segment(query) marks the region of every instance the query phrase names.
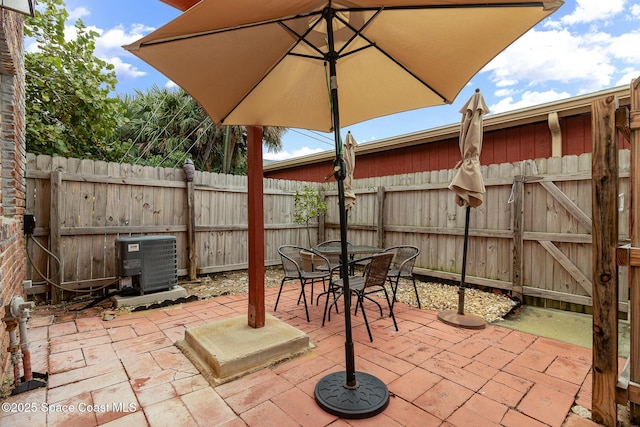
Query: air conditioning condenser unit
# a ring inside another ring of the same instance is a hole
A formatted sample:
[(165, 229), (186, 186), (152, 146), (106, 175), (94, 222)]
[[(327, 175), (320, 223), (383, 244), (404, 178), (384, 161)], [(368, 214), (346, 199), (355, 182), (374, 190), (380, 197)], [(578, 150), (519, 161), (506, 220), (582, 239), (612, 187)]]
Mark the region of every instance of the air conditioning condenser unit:
[(176, 236), (143, 236), (116, 238), (116, 273), (120, 282), (120, 288), (131, 287), (141, 295), (168, 290), (177, 285), (177, 269)]

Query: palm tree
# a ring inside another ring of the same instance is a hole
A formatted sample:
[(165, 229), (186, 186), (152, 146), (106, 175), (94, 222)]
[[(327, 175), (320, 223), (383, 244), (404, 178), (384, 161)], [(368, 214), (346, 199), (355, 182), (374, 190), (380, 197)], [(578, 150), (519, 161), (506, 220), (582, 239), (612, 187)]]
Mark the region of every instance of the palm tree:
[[(128, 161), (135, 157), (135, 163), (148, 163), (157, 162), (156, 165), (179, 167), (185, 156), (192, 157), (197, 170), (236, 174), (246, 174), (246, 128), (242, 126), (215, 126), (206, 113), (194, 99), (181, 89), (171, 89), (154, 87), (146, 92), (138, 92), (133, 96), (124, 97), (126, 109), (125, 118), (118, 130), (118, 138), (123, 141), (129, 141), (131, 148), (128, 152)], [(279, 127), (264, 127), (264, 142), (270, 152), (278, 152), (281, 148), (281, 139), (286, 129)], [(171, 164), (177, 158), (179, 164)]]

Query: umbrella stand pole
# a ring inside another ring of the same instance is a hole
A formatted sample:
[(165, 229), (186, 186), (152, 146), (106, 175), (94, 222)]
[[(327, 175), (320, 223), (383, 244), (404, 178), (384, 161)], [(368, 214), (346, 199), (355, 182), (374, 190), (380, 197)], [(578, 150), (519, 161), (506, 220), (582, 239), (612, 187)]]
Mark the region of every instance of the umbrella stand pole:
[(338, 54), (335, 50), (333, 28), (333, 21), (336, 11), (329, 6), (324, 9), (323, 14), (327, 24), (327, 41), (329, 53), (325, 56), (329, 63), (329, 74), (333, 123), (336, 152), (336, 158), (334, 163), (335, 175), (338, 182), (338, 195), (340, 222), (341, 254), (341, 271), (343, 280), (345, 321), (345, 362), (346, 372), (334, 372), (324, 377), (315, 385), (315, 399), (319, 406), (327, 412), (342, 418), (361, 419), (372, 417), (382, 412), (388, 406), (390, 394), (385, 384), (378, 378), (370, 374), (362, 372), (355, 373), (355, 355), (351, 327), (349, 274), (347, 239), (347, 214), (345, 206), (344, 181), (346, 174), (346, 165), (342, 155), (342, 146), (340, 134), (340, 118), (338, 106), (338, 84), (336, 76), (336, 63)]
[(344, 161), (340, 155), (337, 159), (341, 172), (336, 173), (338, 180), (338, 191), (340, 219), (341, 257), (341, 271), (344, 289), (345, 290), (344, 305), (345, 331), (345, 358), (346, 374), (345, 387), (354, 389), (358, 386), (355, 374), (355, 358), (354, 345), (352, 335), (352, 327), (350, 310), (351, 304), (349, 281), (349, 262), (347, 247), (348, 236), (347, 235), (347, 212), (345, 207), (344, 188), (344, 173), (346, 169)]
[(472, 314), (464, 314), (465, 285), (467, 257), (470, 214), (471, 206), (467, 204), (466, 211), (463, 252), (463, 256), (461, 278), (458, 293), (458, 306), (457, 310), (447, 310), (438, 312), (437, 316), (439, 320), (451, 326), (460, 327), (470, 329), (481, 329), (485, 327), (486, 323), (483, 318)]
[(467, 261), (468, 243), (469, 228), (470, 216), (470, 211), (471, 207), (469, 204), (466, 208), (465, 228), (464, 232), (463, 255), (461, 278), (460, 284), (458, 292), (459, 297), (458, 302), (458, 314), (463, 315), (464, 313), (465, 286), (466, 270)]

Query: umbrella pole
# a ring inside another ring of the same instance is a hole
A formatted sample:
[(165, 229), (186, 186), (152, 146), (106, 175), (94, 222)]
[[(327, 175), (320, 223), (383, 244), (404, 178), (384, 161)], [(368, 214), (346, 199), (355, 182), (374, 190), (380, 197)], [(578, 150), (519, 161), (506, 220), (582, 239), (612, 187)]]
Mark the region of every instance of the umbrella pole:
[(471, 209), (470, 205), (466, 207), (465, 229), (464, 233), (463, 254), (463, 261), (461, 275), (461, 279), (458, 294), (459, 294), (458, 305), (458, 309), (457, 313), (460, 315), (464, 315), (464, 307), (465, 289), (466, 267), (467, 263), (468, 241), (469, 228), (470, 216), (470, 209)]
[(437, 316), (440, 321), (452, 326), (470, 329), (481, 329), (485, 327), (486, 323), (483, 318), (472, 314), (465, 314), (464, 311), (465, 286), (468, 242), (470, 215), (471, 206), (467, 204), (466, 211), (463, 252), (463, 259), (462, 263), (461, 279), (458, 291), (458, 306), (457, 311), (452, 310), (440, 311)]
[(333, 19), (335, 12), (332, 8), (328, 7), (324, 11), (324, 16), (326, 20), (329, 51), (328, 55), (331, 99), (336, 155), (334, 163), (335, 177), (337, 181), (340, 224), (341, 254), (341, 270), (344, 293), (345, 341), (345, 372), (335, 372), (324, 377), (317, 384), (315, 390), (315, 400), (323, 410), (343, 418), (361, 419), (371, 417), (380, 413), (388, 406), (390, 394), (385, 384), (375, 376), (359, 371), (356, 379), (354, 345), (353, 341), (350, 308), (350, 297), (347, 234), (347, 212), (345, 207), (344, 180), (346, 176), (346, 164), (342, 156), (338, 102), (338, 87), (336, 75), (336, 60), (338, 55), (335, 51), (333, 33)]

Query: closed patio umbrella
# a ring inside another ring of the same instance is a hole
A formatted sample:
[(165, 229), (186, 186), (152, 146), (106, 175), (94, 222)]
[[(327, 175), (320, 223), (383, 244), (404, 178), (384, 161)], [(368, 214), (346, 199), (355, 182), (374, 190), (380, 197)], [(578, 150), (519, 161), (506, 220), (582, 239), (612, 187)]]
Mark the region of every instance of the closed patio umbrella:
[(348, 132), (344, 143), (343, 154), (347, 170), (344, 183), (345, 191), (344, 198), (345, 196), (345, 207), (347, 210), (351, 209), (355, 205), (356, 197), (353, 188), (353, 184), (355, 165), (356, 158), (355, 151), (357, 146), (357, 142), (350, 132)]
[[(336, 151), (334, 166), (338, 187), (342, 259), (347, 259), (347, 240), (344, 180), (347, 174), (340, 135), (340, 127), (385, 115), (424, 107), (451, 103), (470, 78), (511, 43), (562, 5), (564, 1), (482, 0), (202, 0), (174, 20), (125, 48), (152, 65), (183, 88), (199, 102), (216, 124), (283, 126), (333, 132)], [(381, 412), (389, 402), (389, 391), (377, 377), (361, 372), (356, 373), (350, 315), (350, 299), (345, 297), (345, 372), (337, 372), (322, 378), (316, 387), (316, 401), (325, 411), (347, 418), (365, 418)], [(348, 266), (343, 262), (342, 271), (345, 293), (349, 295)]]
[(459, 296), (457, 311), (447, 310), (438, 312), (438, 318), (445, 323), (455, 326), (472, 329), (480, 329), (486, 327), (486, 322), (480, 317), (472, 314), (464, 313), (464, 300), (470, 214), (471, 207), (476, 208), (482, 204), (485, 190), (479, 159), (481, 153), (483, 136), (483, 117), (489, 110), (478, 88), (461, 110), (462, 116), (459, 141), (459, 146), (462, 158), (458, 165), (458, 170), (449, 187), (455, 194), (456, 204), (466, 207), (462, 268), (461, 280), (458, 292)]

